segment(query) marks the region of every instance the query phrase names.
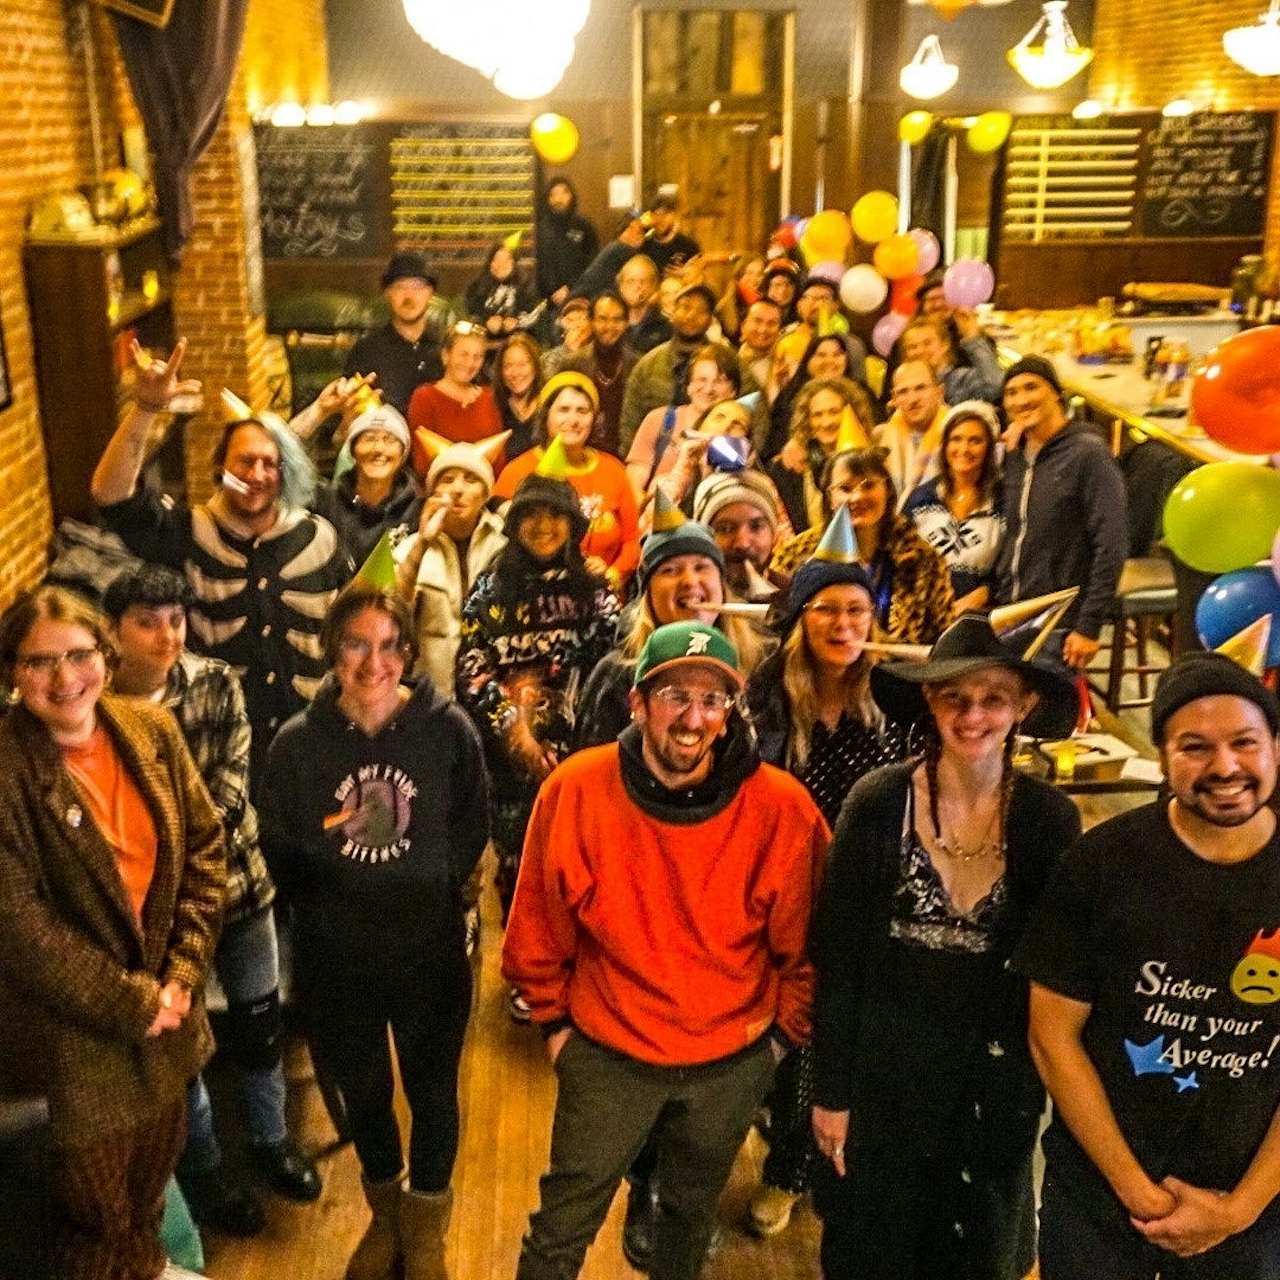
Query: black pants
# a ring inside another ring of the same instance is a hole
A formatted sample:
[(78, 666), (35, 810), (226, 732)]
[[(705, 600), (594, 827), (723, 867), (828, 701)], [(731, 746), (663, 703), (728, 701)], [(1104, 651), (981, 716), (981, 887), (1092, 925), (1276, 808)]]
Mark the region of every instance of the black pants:
[(396, 1177), (404, 1166), (401, 1142), (393, 1107), (394, 1084), (388, 1034), (393, 1037), (402, 1083), (412, 1116), (409, 1161), (409, 1185), (427, 1194), (442, 1191), (449, 1185), (459, 1140), (458, 1068), (471, 1001), (471, 970), (460, 945), (457, 954), (400, 964), (389, 958), (382, 968), (306, 978), (307, 1021), (317, 1049), (339, 1087), (347, 1107), (348, 1122), (365, 1177), (374, 1183)]

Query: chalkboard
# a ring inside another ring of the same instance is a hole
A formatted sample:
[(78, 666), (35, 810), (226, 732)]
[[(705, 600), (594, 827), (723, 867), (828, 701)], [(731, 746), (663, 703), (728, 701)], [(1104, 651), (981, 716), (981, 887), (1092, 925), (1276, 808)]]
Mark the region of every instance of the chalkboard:
[(382, 186), (378, 170), (385, 165), (385, 143), (379, 132), (364, 126), (343, 126), (286, 128), (264, 125), (255, 130), (262, 253), (268, 259), (311, 258), (372, 258), (384, 253)]
[(1232, 113), (1199, 113), (1182, 119), (1164, 119), (1147, 134), (1143, 180), (1142, 233), (1149, 238), (1188, 238), (1262, 235), (1264, 225), (1274, 121), (1272, 113), (1236, 112)]

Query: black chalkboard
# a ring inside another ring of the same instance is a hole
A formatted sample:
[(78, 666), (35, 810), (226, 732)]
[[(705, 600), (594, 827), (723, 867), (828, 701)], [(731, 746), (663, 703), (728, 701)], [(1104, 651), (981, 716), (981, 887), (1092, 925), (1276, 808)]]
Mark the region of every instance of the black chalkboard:
[(1173, 238), (1261, 236), (1264, 225), (1274, 121), (1274, 114), (1248, 112), (1204, 113), (1178, 119), (1163, 119), (1147, 134), (1142, 183), (1142, 234), (1149, 238)]
[(381, 256), (384, 250), (383, 223), (385, 219), (383, 185), (379, 171), (385, 168), (385, 142), (378, 132), (365, 126), (345, 126), (282, 128), (264, 124), (255, 130), (263, 257), (270, 259), (309, 258), (368, 258)]

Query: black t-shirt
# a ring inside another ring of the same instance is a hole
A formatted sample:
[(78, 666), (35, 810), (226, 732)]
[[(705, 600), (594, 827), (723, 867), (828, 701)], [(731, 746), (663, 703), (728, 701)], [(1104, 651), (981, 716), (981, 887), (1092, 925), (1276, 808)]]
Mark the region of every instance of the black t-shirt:
[[(1035, 982), (1093, 1007), (1083, 1031), (1083, 1046), (1097, 1070), (1123, 1135), (1147, 1173), (1155, 1182), (1171, 1174), (1203, 1188), (1230, 1190), (1240, 1180), (1264, 1136), (1280, 1101), (1280, 837), (1274, 836), (1251, 860), (1226, 867), (1205, 861), (1176, 838), (1163, 805), (1150, 805), (1121, 816), (1090, 831), (1063, 864), (1040, 901), (1014, 958), (1014, 966)], [(1052, 1174), (1081, 1192), (1113, 1198), (1101, 1176), (1059, 1119), (1044, 1140)]]
[(697, 241), (683, 232), (677, 231), (669, 240), (663, 241), (654, 236), (648, 238), (641, 250), (655, 262), (661, 274), (665, 274), (670, 269), (681, 267), (702, 251)]
[(346, 376), (362, 373), (377, 372), (375, 386), (385, 401), (407, 416), (410, 398), (418, 386), (438, 380), (444, 375), (438, 338), (429, 324), (417, 342), (407, 341), (389, 322), (363, 337), (350, 349), (344, 370)]

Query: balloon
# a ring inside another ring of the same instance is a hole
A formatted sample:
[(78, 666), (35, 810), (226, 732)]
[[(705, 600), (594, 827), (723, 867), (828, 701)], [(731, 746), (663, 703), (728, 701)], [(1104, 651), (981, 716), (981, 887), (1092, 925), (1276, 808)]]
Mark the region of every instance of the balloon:
[(894, 280), (915, 274), (918, 266), (918, 251), (915, 241), (908, 235), (892, 235), (881, 241), (876, 247), (873, 254), (874, 265), (887, 279)]
[(850, 268), (843, 276), (840, 286), (840, 297), (845, 306), (855, 313), (864, 314), (874, 311), (884, 302), (888, 289), (887, 281), (869, 264), (861, 263)]
[(940, 245), (935, 235), (931, 232), (922, 228), (913, 228), (907, 233), (917, 245), (918, 257), (918, 271), (922, 273), (928, 273), (936, 267), (940, 259), (941, 253)]
[(571, 159), (578, 149), (579, 134), (575, 125), (565, 117), (555, 113), (543, 113), (533, 121), (530, 128), (531, 141), (536, 152), (545, 161), (552, 164), (561, 164)]
[(1207, 434), (1225, 446), (1243, 453), (1266, 454), (1280, 451), (1280, 326), (1269, 325), (1241, 332), (1224, 340), (1209, 352), (1195, 372), (1190, 393), (1195, 416)]
[(987, 262), (974, 258), (960, 258), (947, 268), (944, 276), (943, 291), (946, 301), (954, 307), (971, 308), (989, 300), (994, 292), (994, 274)]
[(886, 191), (879, 190), (866, 193), (856, 202), (851, 213), (852, 227), (858, 238), (869, 244), (877, 244), (887, 237), (893, 235), (897, 228), (898, 212), (898, 202), (896, 197)]
[(1164, 507), (1164, 534), (1168, 545), (1178, 558), (1193, 568), (1208, 573), (1226, 573), (1253, 564), (1270, 556), (1275, 535), (1280, 525), (1280, 472), (1243, 461), (1206, 464), (1182, 478), (1171, 491)]
[(877, 321), (872, 332), (872, 344), (877, 353), (886, 358), (889, 356), (895, 344), (901, 336), (908, 322), (907, 317), (897, 312), (889, 312)]
[(784, 220), (775, 230), (770, 238), (772, 242), (786, 249), (793, 249), (797, 247), (797, 239), (794, 222)]
[(1280, 529), (1278, 529), (1272, 544), (1271, 558), (1272, 570), (1278, 584), (1280, 584)]
[[(1251, 567), (1232, 572), (1216, 579), (1203, 594), (1196, 608), (1196, 626), (1202, 643), (1208, 648), (1213, 649), (1231, 639), (1262, 617), (1280, 613), (1280, 588), (1269, 569)], [(1280, 625), (1272, 625), (1266, 660), (1267, 667), (1280, 666)]]
[(847, 217), (842, 211), (827, 209), (813, 215), (804, 236), (815, 255), (815, 261), (839, 259), (843, 263), (844, 256), (852, 242), (852, 231)]
[(1009, 113), (1001, 111), (990, 111), (981, 114), (967, 132), (967, 141), (970, 149), (979, 154), (991, 154), (1002, 146), (1008, 137), (1012, 126), (1012, 117)]
[(900, 141), (913, 145), (921, 143), (931, 130), (934, 118), (931, 112), (921, 110), (914, 110), (902, 116), (899, 123), (898, 133)]
[(912, 274), (893, 280), (890, 291), (890, 309), (907, 317), (913, 316), (919, 308), (917, 293), (925, 278), (919, 274)]
[(828, 260), (818, 262), (809, 269), (808, 275), (809, 279), (819, 279), (828, 281), (837, 286), (841, 283), (846, 271), (843, 261)]

